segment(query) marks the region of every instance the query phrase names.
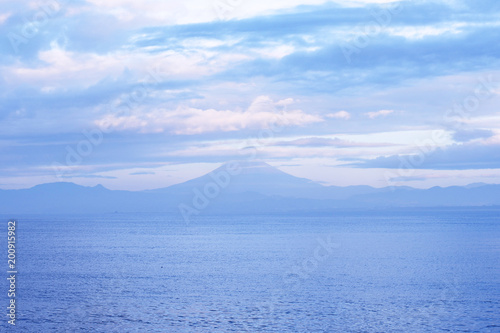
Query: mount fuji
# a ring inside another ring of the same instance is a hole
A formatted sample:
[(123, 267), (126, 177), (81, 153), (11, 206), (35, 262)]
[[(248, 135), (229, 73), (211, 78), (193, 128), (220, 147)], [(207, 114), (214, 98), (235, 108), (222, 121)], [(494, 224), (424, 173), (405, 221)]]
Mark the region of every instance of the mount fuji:
[(375, 188), (368, 186), (325, 186), (307, 179), (288, 174), (264, 162), (256, 161), (235, 161), (224, 164), (210, 173), (191, 180), (164, 188), (142, 191), (128, 191), (110, 190), (100, 185), (88, 187), (66, 182), (42, 184), (28, 189), (12, 190), (0, 190), (0, 211), (7, 214), (56, 213), (102, 213), (125, 212), (162, 212), (172, 214), (194, 215), (203, 214), (257, 214), (280, 213), (331, 213), (341, 209), (380, 209), (418, 207), (469, 207), (500, 206), (500, 185), (472, 184), (467, 186), (435, 187), (428, 189), (417, 189), (409, 187), (395, 187)]

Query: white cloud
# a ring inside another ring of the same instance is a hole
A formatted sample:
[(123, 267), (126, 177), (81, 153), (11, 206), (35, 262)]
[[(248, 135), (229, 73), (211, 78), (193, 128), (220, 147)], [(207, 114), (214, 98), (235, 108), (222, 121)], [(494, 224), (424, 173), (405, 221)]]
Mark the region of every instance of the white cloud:
[(94, 53), (81, 53), (69, 51), (56, 44), (52, 44), (50, 49), (39, 52), (38, 57), (44, 64), (35, 67), (18, 64), (13, 66), (0, 68), (8, 84), (34, 84), (43, 87), (49, 86), (55, 91), (57, 87), (65, 89), (72, 85), (77, 84), (87, 87), (97, 83), (105, 77), (118, 78), (125, 70), (138, 79), (149, 77), (149, 73), (154, 70), (160, 78), (193, 79), (198, 79), (224, 70), (232, 64), (248, 58), (248, 56), (235, 54), (222, 54), (212, 61), (203, 50), (194, 50), (190, 52), (181, 53), (172, 51), (166, 51), (158, 53), (119, 51), (102, 55)]
[(364, 113), (371, 119), (373, 119), (379, 117), (384, 117), (394, 112), (393, 110), (380, 110), (380, 111)]
[(404, 37), (408, 39), (422, 39), (429, 36), (436, 36), (446, 34), (458, 34), (463, 32), (463, 29), (468, 27), (470, 23), (461, 22), (443, 26), (433, 26), (397, 27), (399, 28), (392, 27), (388, 27), (387, 30), (388, 33), (395, 36), (400, 36)]
[(42, 87), (50, 86), (53, 90), (56, 86), (67, 88), (69, 84), (77, 82), (85, 87), (96, 83), (102, 79), (103, 75), (108, 75), (114, 78), (124, 70), (125, 58), (107, 55), (87, 54), (83, 54), (67, 51), (54, 44), (51, 49), (39, 52), (39, 57), (45, 64), (37, 67), (27, 66), (4, 67), (2, 70), (5, 78), (10, 84), (35, 84)]
[(329, 118), (342, 119), (347, 120), (351, 118), (351, 116), (349, 112), (343, 110), (335, 113), (333, 113), (328, 114), (325, 116)]
[(258, 154), (259, 158), (265, 159), (290, 158), (291, 155), (295, 158), (358, 158), (361, 156), (368, 158), (374, 158), (380, 156), (381, 153), (387, 153), (394, 150), (389, 147), (353, 147), (357, 149), (345, 149), (345, 147), (326, 146), (322, 147), (316, 146), (300, 146), (262, 145), (259, 139), (255, 138), (254, 139), (242, 140), (237, 147), (222, 144), (204, 145), (194, 145), (186, 148), (159, 153), (157, 156), (194, 157), (200, 158), (209, 157), (224, 157), (227, 161), (237, 156), (241, 157), (246, 147), (252, 147), (250, 151), (255, 150)]
[(168, 24), (185, 24), (207, 22), (222, 19), (239, 19), (253, 17), (259, 15), (268, 14), (278, 10), (292, 8), (301, 5), (317, 5), (328, 1), (322, 0), (278, 0), (272, 1), (256, 0), (252, 1), (242, 0), (238, 1), (230, 0), (210, 0), (168, 1), (146, 0), (141, 1), (127, 0), (88, 0), (94, 9), (114, 16), (119, 20), (136, 27), (149, 25)]
[(114, 114), (109, 114), (95, 122), (96, 126), (118, 130), (136, 130), (143, 133), (169, 132), (175, 134), (191, 135), (212, 132), (226, 132), (244, 129), (271, 129), (283, 126), (300, 126), (323, 121), (322, 117), (305, 113), (301, 110), (278, 110), (277, 106), (284, 101), (274, 102), (268, 96), (258, 96), (251, 104), (246, 111), (221, 110), (209, 109), (200, 109), (189, 107), (180, 107), (175, 110), (156, 109), (150, 112), (139, 112), (126, 116), (118, 116)]
[(276, 142), (271, 145), (278, 146), (283, 146), (306, 147), (331, 147), (344, 148), (361, 147), (365, 148), (372, 147), (386, 147), (395, 146), (395, 144), (383, 143), (370, 143), (356, 142), (339, 139), (338, 137), (333, 138), (317, 137), (305, 137), (300, 139), (290, 140), (285, 140)]
[(329, 2), (335, 2), (342, 6), (361, 7), (367, 4), (384, 4), (393, 2), (397, 0), (361, 0), (357, 1), (343, 0), (330, 1), (326, 0), (276, 0), (272, 1), (262, 0), (210, 0), (168, 1), (146, 0), (141, 1), (127, 0), (88, 0), (86, 6), (72, 6), (70, 13), (80, 13), (84, 11), (105, 13), (111, 15), (128, 26), (137, 28), (154, 25), (162, 25), (189, 24), (234, 19), (244, 19), (269, 14), (303, 5), (319, 5)]
[(260, 48), (256, 48), (254, 51), (258, 57), (280, 59), (295, 52), (297, 50), (295, 46), (289, 45), (283, 45), (276, 43), (272, 43), (275, 45), (271, 45), (267, 47)]

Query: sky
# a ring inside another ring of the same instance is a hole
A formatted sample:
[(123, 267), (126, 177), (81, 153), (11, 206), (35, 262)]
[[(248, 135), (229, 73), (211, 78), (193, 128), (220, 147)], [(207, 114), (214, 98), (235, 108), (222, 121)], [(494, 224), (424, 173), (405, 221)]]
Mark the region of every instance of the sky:
[(191, 0), (181, 1), (84, 0), (0, 1), (0, 189), (26, 188), (43, 183), (63, 181), (89, 186), (101, 184), (110, 189), (139, 190), (164, 187), (200, 176), (231, 160), (262, 160), (290, 174), (330, 185), (412, 186), (420, 188), (500, 182), (500, 2), (496, 0), (387, 1), (259, 0)]

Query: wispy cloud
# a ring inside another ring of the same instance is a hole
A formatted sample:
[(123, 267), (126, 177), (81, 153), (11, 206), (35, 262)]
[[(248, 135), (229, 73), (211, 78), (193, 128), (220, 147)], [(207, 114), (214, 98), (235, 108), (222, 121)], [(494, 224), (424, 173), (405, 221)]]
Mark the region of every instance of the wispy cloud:
[(326, 117), (329, 118), (341, 119), (348, 120), (352, 117), (351, 116), (348, 111), (337, 111), (339, 112), (331, 113), (327, 114)]
[(134, 173), (129, 173), (129, 175), (154, 175), (157, 173), (153, 172), (132, 172)]
[(305, 138), (292, 140), (288, 141), (280, 141), (272, 144), (272, 145), (279, 146), (316, 147), (335, 147), (339, 148), (362, 147), (381, 147), (394, 146), (394, 144), (382, 143), (369, 143), (355, 142), (344, 140), (337, 138), (332, 139), (330, 138), (311, 137)]
[(393, 113), (395, 111), (391, 110), (379, 110), (381, 111), (372, 112), (368, 112), (364, 114), (370, 118), (370, 119), (374, 119), (375, 118), (388, 116), (388, 115)]
[(173, 134), (192, 135), (213, 132), (227, 132), (245, 129), (267, 129), (272, 127), (303, 126), (309, 124), (324, 121), (320, 116), (305, 113), (301, 110), (284, 110), (280, 111), (275, 107), (283, 102), (274, 103), (268, 96), (260, 96), (254, 100), (248, 108), (244, 111), (186, 108), (181, 108), (171, 111), (161, 109), (148, 112), (138, 112), (128, 116), (107, 115), (96, 121), (96, 126), (118, 130), (136, 130), (143, 133), (155, 133), (167, 131)]
[(478, 139), (487, 139), (492, 137), (496, 134), (491, 130), (477, 129), (458, 129), (453, 135), (453, 139), (458, 142), (466, 142)]
[(117, 177), (111, 176), (96, 175), (88, 174), (74, 174), (72, 175), (62, 175), (61, 178), (76, 179), (81, 178), (100, 179), (117, 179)]
[(384, 156), (369, 160), (352, 163), (352, 166), (364, 168), (382, 168), (406, 170), (417, 169), (456, 170), (487, 169), (500, 169), (500, 144), (494, 144), (486, 145), (475, 143), (457, 144), (444, 148), (439, 148), (427, 154), (401, 155)]

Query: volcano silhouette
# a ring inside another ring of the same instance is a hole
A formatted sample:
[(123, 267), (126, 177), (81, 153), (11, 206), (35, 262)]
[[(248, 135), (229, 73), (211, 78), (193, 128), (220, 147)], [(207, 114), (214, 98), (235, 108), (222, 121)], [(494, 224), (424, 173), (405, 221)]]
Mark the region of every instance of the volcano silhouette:
[(66, 182), (43, 184), (27, 189), (15, 190), (0, 190), (0, 211), (6, 214), (42, 213), (46, 214), (75, 213), (150, 212), (159, 212), (179, 215), (180, 206), (196, 213), (231, 214), (304, 213), (333, 213), (340, 209), (370, 209), (414, 207), (455, 207), (500, 206), (500, 185), (490, 184), (472, 184), (468, 186), (435, 187), (428, 189), (417, 189), (409, 187), (395, 187), (375, 188), (368, 186), (324, 186), (311, 180), (290, 175), (262, 161), (232, 161), (224, 164), (207, 174), (182, 183), (159, 189), (142, 191), (119, 191), (107, 189), (101, 185), (89, 187)]

